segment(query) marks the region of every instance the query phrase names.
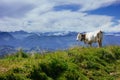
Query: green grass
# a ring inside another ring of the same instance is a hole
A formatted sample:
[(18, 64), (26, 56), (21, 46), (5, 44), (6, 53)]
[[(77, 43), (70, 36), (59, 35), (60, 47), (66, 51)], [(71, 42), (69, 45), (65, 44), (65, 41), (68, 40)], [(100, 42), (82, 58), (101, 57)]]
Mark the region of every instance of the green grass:
[(43, 54), (33, 53), (35, 54), (29, 54), (25, 53), (21, 50), (15, 54), (11, 55), (8, 55), (3, 58), (0, 59), (0, 80), (119, 80), (120, 78), (120, 46), (105, 46), (107, 47), (99, 48), (94, 48), (88, 47), (90, 48), (80, 47), (76, 47), (70, 48), (67, 50), (63, 50), (65, 51), (59, 50), (54, 52), (50, 52)]

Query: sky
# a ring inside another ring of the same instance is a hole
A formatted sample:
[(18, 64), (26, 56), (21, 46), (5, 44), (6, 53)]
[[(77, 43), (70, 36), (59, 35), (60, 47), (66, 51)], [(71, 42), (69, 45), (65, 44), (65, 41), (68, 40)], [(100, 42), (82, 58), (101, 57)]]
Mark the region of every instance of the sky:
[(67, 31), (71, 31), (82, 32), (89, 31), (102, 30), (108, 32), (120, 32), (120, 0), (0, 0), (0, 31), (16, 31), (23, 30), (29, 32), (48, 32)]

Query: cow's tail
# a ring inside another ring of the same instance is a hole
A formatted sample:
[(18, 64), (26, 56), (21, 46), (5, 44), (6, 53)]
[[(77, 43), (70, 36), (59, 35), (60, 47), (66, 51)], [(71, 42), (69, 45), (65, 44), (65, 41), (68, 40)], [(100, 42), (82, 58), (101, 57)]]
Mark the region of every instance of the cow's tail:
[(102, 29), (101, 31), (100, 29), (100, 33), (103, 33)]

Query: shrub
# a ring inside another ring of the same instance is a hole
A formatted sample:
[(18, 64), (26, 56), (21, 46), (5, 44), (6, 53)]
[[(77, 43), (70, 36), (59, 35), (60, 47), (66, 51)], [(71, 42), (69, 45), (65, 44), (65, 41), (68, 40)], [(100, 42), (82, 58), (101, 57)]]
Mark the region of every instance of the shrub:
[(110, 51), (113, 52), (111, 53), (115, 55), (115, 59), (120, 59), (120, 47), (116, 46), (112, 47), (111, 46)]
[(79, 68), (79, 66), (73, 63), (69, 63), (68, 65), (68, 69), (66, 71), (64, 75), (66, 79), (64, 80), (88, 80), (87, 76), (86, 76), (82, 73), (82, 69)]
[(16, 57), (23, 58), (28, 58), (28, 54), (22, 51), (24, 50), (20, 49), (15, 55)]
[(52, 59), (50, 63), (46, 64), (48, 63), (44, 63), (40, 64), (42, 71), (46, 73), (46, 74), (54, 79), (58, 78), (59, 76), (67, 70), (67, 63), (64, 61), (60, 59), (61, 60), (57, 59)]
[(116, 46), (109, 46), (111, 47), (95, 48), (86, 48), (78, 47), (73, 48), (63, 51), (58, 51), (52, 52), (48, 54), (47, 53), (43, 55), (39, 54), (28, 55), (21, 50), (15, 54), (13, 55), (11, 55), (4, 59), (5, 58), (0, 59), (0, 80), (97, 80), (115, 80), (120, 77), (120, 47)]
[(113, 53), (109, 53), (111, 52), (104, 49), (102, 49), (97, 52), (97, 53), (100, 59), (101, 59), (107, 62), (108, 63), (114, 62), (116, 59), (115, 60), (115, 55)]
[(31, 77), (30, 78), (35, 80), (38, 79), (43, 80), (52, 79), (56, 79), (60, 77), (67, 69), (67, 63), (64, 61), (57, 59), (53, 59), (49, 62), (44, 62), (37, 65), (39, 66), (34, 67), (31, 73), (30, 74)]
[(28, 77), (30, 77), (30, 79), (35, 80), (39, 80), (37, 79), (42, 80), (47, 80), (48, 78), (46, 74), (46, 73), (43, 72), (38, 69), (40, 68), (34, 68), (33, 70)]
[(13, 73), (10, 72), (1, 76), (0, 74), (0, 80), (31, 80), (29, 79), (23, 74)]

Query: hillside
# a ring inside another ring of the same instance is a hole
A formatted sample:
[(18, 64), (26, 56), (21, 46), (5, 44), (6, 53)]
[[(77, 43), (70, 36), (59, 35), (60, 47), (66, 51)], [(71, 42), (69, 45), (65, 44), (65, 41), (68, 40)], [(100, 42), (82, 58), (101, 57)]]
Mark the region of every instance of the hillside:
[(21, 50), (15, 54), (11, 55), (8, 55), (3, 58), (0, 59), (0, 80), (120, 80), (120, 46), (105, 46), (107, 47), (99, 48), (94, 48), (76, 47), (70, 48), (67, 50), (63, 50), (65, 51), (58, 50), (54, 52), (42, 52), (40, 55), (39, 53), (27, 54), (25, 53)]

